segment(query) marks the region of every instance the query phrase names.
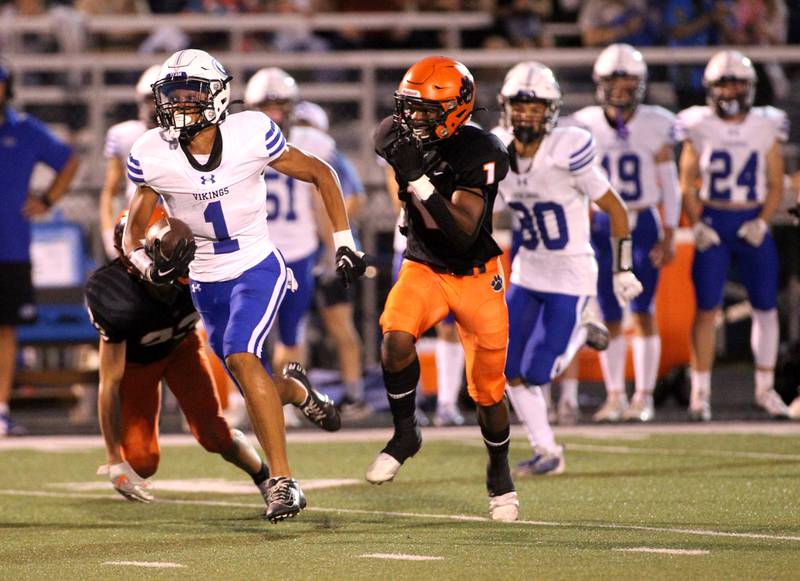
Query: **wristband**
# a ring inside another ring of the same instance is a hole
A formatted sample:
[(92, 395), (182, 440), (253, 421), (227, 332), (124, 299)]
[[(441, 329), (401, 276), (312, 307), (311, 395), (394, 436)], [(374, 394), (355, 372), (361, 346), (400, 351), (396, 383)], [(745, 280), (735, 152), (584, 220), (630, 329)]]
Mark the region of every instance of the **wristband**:
[(334, 247), (337, 249), (343, 246), (347, 247), (356, 252), (356, 247), (353, 235), (351, 229), (334, 232), (333, 235)]
[(413, 188), (416, 195), (423, 202), (428, 200), (435, 191), (435, 187), (427, 176), (424, 175), (408, 184)]
[(147, 254), (143, 247), (138, 247), (128, 255), (128, 260), (144, 275), (146, 275), (153, 263), (151, 259)]
[(611, 238), (612, 250), (612, 271), (615, 273), (625, 271), (632, 271), (632, 240), (630, 236), (625, 238)]

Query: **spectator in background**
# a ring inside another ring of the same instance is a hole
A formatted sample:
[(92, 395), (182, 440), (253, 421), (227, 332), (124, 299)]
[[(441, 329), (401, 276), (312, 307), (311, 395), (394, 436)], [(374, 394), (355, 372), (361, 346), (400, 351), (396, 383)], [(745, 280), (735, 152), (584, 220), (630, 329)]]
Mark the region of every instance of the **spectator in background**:
[(501, 46), (519, 48), (545, 47), (550, 45), (549, 39), (544, 35), (544, 22), (552, 15), (552, 2), (545, 0), (499, 0), (496, 5), (494, 26), (491, 35), (483, 42), (486, 48)]
[(582, 7), (579, 13), (578, 23), (584, 46), (598, 47), (616, 43), (626, 43), (635, 46), (647, 46), (652, 45), (652, 34), (648, 16), (647, 3), (642, 0), (588, 0)]
[[(30, 219), (47, 213), (49, 208), (61, 198), (75, 175), (78, 165), (77, 157), (69, 146), (57, 138), (37, 119), (14, 111), (9, 103), (13, 95), (13, 78), (7, 65), (0, 64), (0, 201), (2, 208), (0, 215), (0, 437), (19, 434), (25, 431), (13, 423), (9, 414), (9, 402), (15, 369), (17, 345), (15, 327), (20, 324), (33, 322), (36, 317), (31, 271), (30, 246)], [(48, 190), (40, 197), (31, 195), (28, 188), (34, 168), (38, 162), (43, 162), (57, 172)]]
[[(786, 43), (787, 37), (788, 11), (784, 0), (735, 0), (731, 6), (732, 26), (728, 31), (728, 44), (745, 45), (782, 45)], [(769, 63), (755, 63), (756, 72), (761, 81), (757, 84), (755, 101), (757, 105), (771, 104), (774, 100), (785, 98), (789, 90), (789, 84), (782, 67), (776, 62)]]
[[(718, 0), (668, 0), (664, 6), (662, 17), (667, 36), (667, 45), (677, 47), (708, 46), (720, 44), (721, 36), (725, 36), (729, 25), (730, 10), (727, 2)], [(705, 104), (706, 93), (703, 83), (703, 66), (686, 66), (674, 65), (669, 67), (669, 77), (673, 84), (677, 100), (677, 109), (682, 110), (691, 106)]]

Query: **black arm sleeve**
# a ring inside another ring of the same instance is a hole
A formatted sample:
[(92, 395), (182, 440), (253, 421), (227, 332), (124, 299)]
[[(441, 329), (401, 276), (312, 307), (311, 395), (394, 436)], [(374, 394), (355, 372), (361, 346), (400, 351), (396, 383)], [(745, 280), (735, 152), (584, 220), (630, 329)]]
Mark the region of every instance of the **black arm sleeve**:
[[(480, 224), (483, 222), (480, 220), (472, 233), (468, 234), (459, 226), (448, 207), (444, 197), (435, 192), (423, 204), (426, 209), (431, 215), (443, 233), (457, 250), (465, 252), (474, 244), (480, 233)], [(484, 200), (484, 214), (486, 210)]]

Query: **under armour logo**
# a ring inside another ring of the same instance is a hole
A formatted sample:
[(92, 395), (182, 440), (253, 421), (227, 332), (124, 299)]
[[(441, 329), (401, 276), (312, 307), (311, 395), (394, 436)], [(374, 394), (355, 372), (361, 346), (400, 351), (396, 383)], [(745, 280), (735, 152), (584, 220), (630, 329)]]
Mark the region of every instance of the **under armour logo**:
[(198, 283), (191, 283), (190, 286), (190, 290), (193, 294), (194, 293), (200, 292), (202, 286)]
[(491, 284), (492, 289), (496, 292), (501, 292), (503, 289), (503, 279), (500, 274), (496, 274), (492, 279)]
[(212, 173), (208, 176), (201, 176), (201, 182), (202, 186), (208, 184), (206, 183), (215, 184), (215, 177)]

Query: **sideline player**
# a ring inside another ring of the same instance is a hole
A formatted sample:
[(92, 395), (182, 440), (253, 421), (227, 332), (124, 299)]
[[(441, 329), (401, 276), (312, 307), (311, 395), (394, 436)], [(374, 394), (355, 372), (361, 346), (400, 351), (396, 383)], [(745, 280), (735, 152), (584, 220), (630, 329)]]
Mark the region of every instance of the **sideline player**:
[(773, 417), (787, 417), (790, 411), (774, 388), (774, 371), (779, 347), (779, 324), (777, 310), (778, 258), (776, 245), (769, 231), (769, 222), (778, 206), (782, 195), (784, 166), (780, 145), (788, 139), (789, 121), (784, 111), (771, 107), (753, 107), (757, 76), (750, 59), (739, 52), (726, 50), (717, 53), (708, 62), (704, 74), (708, 105), (691, 107), (678, 114), (678, 136), (683, 144), (680, 160), (680, 180), (685, 209), (694, 231), (696, 250), (692, 271), (697, 303), (697, 311), (692, 331), (691, 388), (689, 414), (691, 419), (705, 421), (711, 419), (710, 394), (716, 335), (715, 324), (723, 298), (724, 285), (732, 261), (736, 266), (741, 280), (746, 287), (752, 308), (751, 346), (755, 362), (755, 402)]
[(508, 465), (509, 413), (504, 397), (505, 379), (503, 373), (508, 337), (508, 314), (504, 298), (504, 284), (499, 269), (500, 250), (491, 235), (492, 208), (499, 183), (508, 171), (508, 153), (500, 141), (488, 132), (466, 125), (475, 104), (475, 82), (465, 65), (445, 57), (427, 57), (408, 68), (395, 94), (396, 114), (383, 120), (375, 132), (376, 152), (393, 167), (405, 206), (408, 242), (398, 279), (389, 294), (381, 320), (383, 339), (381, 353), (384, 381), (394, 422), (394, 435), (367, 469), (366, 479), (375, 485), (392, 480), (404, 462), (419, 451), (422, 437), (415, 419), (415, 397), (420, 370), (415, 343), (423, 332), (453, 312), (464, 349), (469, 393), (478, 405), (478, 419), (489, 456), (486, 481), (490, 500), (490, 513), (493, 520), (509, 521), (518, 519), (518, 501)]
[(140, 244), (150, 215), (161, 196), (170, 214), (186, 222), (194, 233), (198, 251), (190, 265), (190, 285), (193, 301), (204, 322), (213, 349), (227, 367), (244, 394), (253, 428), (267, 457), (272, 476), (269, 481), (266, 517), (274, 522), (296, 515), (307, 502), (291, 472), (286, 451), (284, 421), (279, 393), (261, 357), (263, 345), (287, 288), (287, 272), (283, 258), (268, 236), (266, 188), (263, 173), (269, 166), (298, 180), (313, 182), (319, 191), (333, 225), (337, 251), (337, 269), (349, 283), (363, 274), (366, 266), (362, 253), (356, 251), (336, 174), (324, 161), (287, 144), (278, 126), (263, 113), (247, 111), (227, 116), (231, 78), (218, 61), (203, 51), (191, 49), (177, 52), (164, 63), (154, 90), (159, 129), (150, 130), (136, 142), (128, 159), (129, 177), (138, 184), (124, 238), (126, 256), (151, 282), (166, 282), (175, 277), (174, 269), (156, 266)]
[(101, 233), (103, 243), (107, 258), (113, 261), (117, 256), (114, 240), (115, 220), (114, 199), (120, 192), (124, 182), (127, 207), (136, 190), (136, 184), (127, 178), (126, 162), (132, 146), (146, 131), (156, 126), (155, 109), (153, 98), (152, 86), (157, 79), (162, 65), (152, 65), (140, 77), (135, 88), (135, 92), (138, 108), (138, 118), (118, 123), (110, 127), (106, 134), (104, 152), (106, 163), (104, 182), (100, 194), (99, 202)]
[[(100, 424), (106, 442), (109, 473), (113, 487), (130, 500), (148, 501), (152, 499), (144, 480), (155, 473), (159, 463), (158, 426), (160, 399), (159, 382), (165, 379), (184, 413), (192, 434), (205, 449), (218, 454), (250, 475), (266, 500), (268, 469), (244, 435), (237, 430), (231, 431), (223, 416), (203, 342), (195, 328), (199, 316), (193, 307), (188, 285), (177, 283), (157, 286), (144, 280), (122, 254), (122, 237), (127, 218), (125, 210), (115, 227), (114, 242), (118, 255), (117, 259), (95, 271), (86, 283), (86, 300), (90, 317), (100, 334), (100, 383), (98, 403)], [(318, 394), (289, 367), (280, 385), (282, 400), (291, 402), (324, 429), (328, 426), (315, 415), (314, 408), (325, 406)], [(150, 220), (162, 237), (170, 229), (160, 220), (166, 215), (160, 205)]]
[(565, 370), (587, 338), (583, 315), (588, 299), (597, 292), (597, 265), (590, 240), (589, 205), (593, 201), (609, 216), (611, 234), (610, 249), (613, 256), (613, 293), (624, 304), (641, 293), (641, 285), (631, 270), (631, 242), (625, 205), (596, 165), (594, 139), (588, 131), (577, 127), (556, 128), (562, 100), (560, 87), (552, 71), (540, 63), (529, 61), (518, 64), (508, 72), (498, 98), (502, 109), (500, 126), (495, 131), (509, 147), (510, 172), (499, 188), (503, 200), (516, 215), (515, 228), (519, 233), (520, 245), (513, 262), (507, 299), (510, 323), (508, 353), (505, 370), (508, 394), (534, 445), (534, 457), (516, 467), (515, 475), (556, 474), (564, 471), (563, 447), (557, 445), (548, 420), (548, 412), (542, 389)]
[[(654, 416), (653, 396), (660, 362), (661, 343), (654, 311), (654, 298), (661, 268), (670, 262), (675, 256), (674, 234), (680, 216), (680, 192), (674, 154), (674, 114), (661, 107), (642, 103), (646, 92), (647, 66), (640, 52), (627, 44), (613, 44), (601, 52), (594, 64), (593, 77), (598, 105), (587, 107), (574, 113), (570, 118), (590, 131), (595, 139), (598, 156), (611, 183), (627, 206), (633, 245), (633, 272), (643, 287), (643, 292), (630, 302), (631, 318), (635, 332), (632, 342), (635, 379), (635, 393), (629, 407), (625, 389), (626, 341), (622, 326), (623, 309), (613, 292), (609, 238), (609, 216), (604, 212), (596, 212), (592, 219), (592, 240), (596, 249), (599, 266), (598, 300), (610, 335), (609, 347), (599, 355), (607, 393), (607, 399), (593, 418), (598, 422), (651, 421)], [(663, 225), (658, 211), (659, 203), (664, 209)]]

